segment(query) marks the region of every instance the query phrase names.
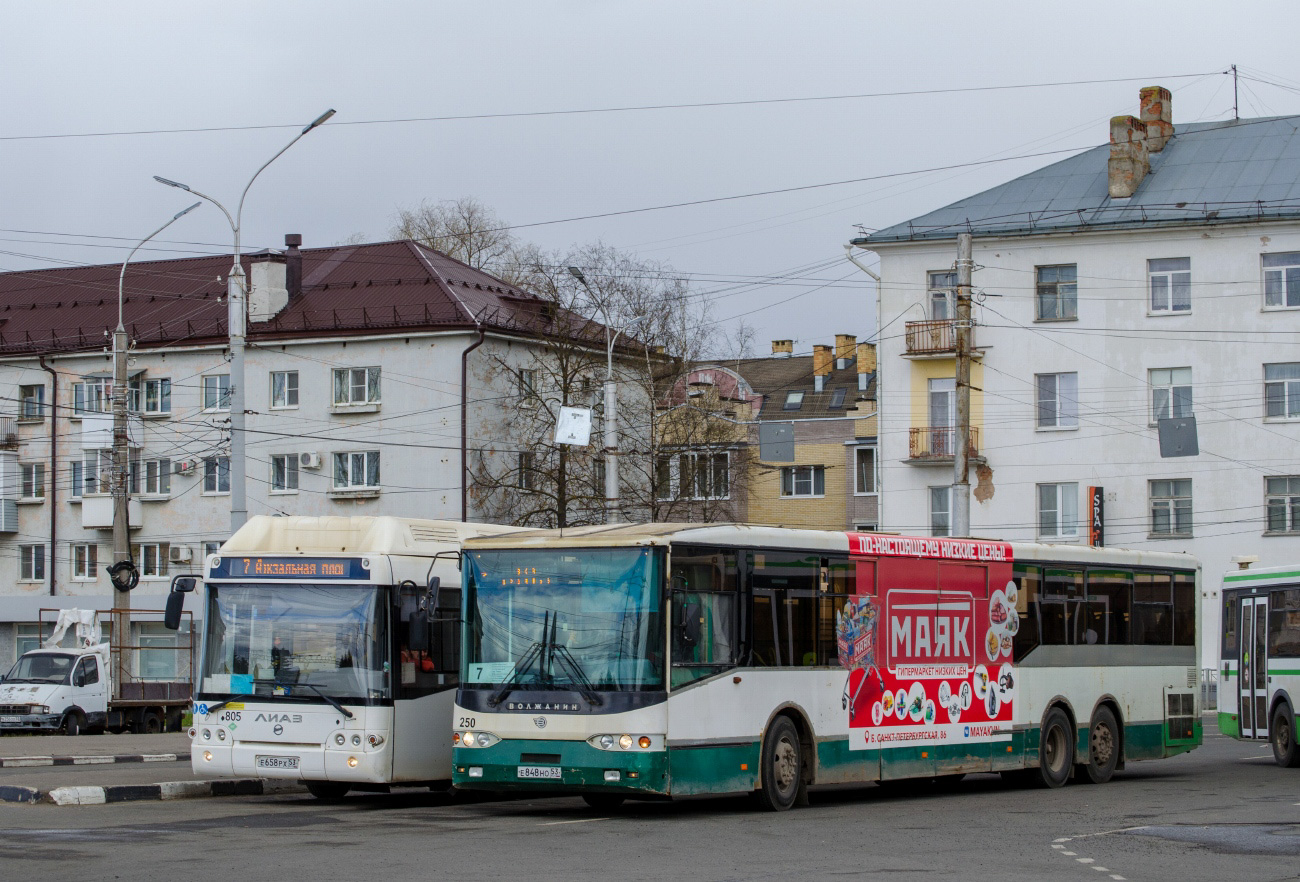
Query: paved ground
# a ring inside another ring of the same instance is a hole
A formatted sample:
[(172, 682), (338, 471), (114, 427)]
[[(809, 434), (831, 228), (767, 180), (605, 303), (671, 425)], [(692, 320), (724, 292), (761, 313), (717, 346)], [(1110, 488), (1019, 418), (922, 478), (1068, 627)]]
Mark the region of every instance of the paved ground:
[(191, 740), (184, 732), (147, 735), (123, 734), (84, 735), (71, 737), (60, 735), (0, 735), (0, 757), (68, 755), (97, 756), (120, 754), (147, 754), (182, 753), (188, 755)]

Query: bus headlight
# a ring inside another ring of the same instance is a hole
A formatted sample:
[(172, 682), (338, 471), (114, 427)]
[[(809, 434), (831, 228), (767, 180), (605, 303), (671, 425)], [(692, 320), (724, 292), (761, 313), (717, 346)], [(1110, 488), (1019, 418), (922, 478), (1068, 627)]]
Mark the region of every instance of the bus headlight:
[(615, 735), (609, 734), (592, 735), (586, 742), (595, 748), (608, 751), (616, 749), (631, 750), (634, 746), (642, 750), (651, 750), (655, 744), (655, 737), (644, 735), (636, 736), (629, 734)]
[(223, 729), (216, 730), (217, 739), (220, 741), (224, 741), (226, 738), (226, 731)]
[(337, 733), (334, 739), (336, 744), (341, 747), (346, 745), (346, 736), (342, 733)]
[(358, 732), (358, 734), (353, 734), (352, 738), (352, 742), (353, 746), (361, 746), (361, 736)]
[(474, 748), (475, 747), (487, 747), (497, 743), (501, 740), (498, 736), (485, 732), (476, 733), (471, 731), (467, 731), (460, 734), (459, 739), (461, 746)]
[(206, 728), (202, 730), (202, 736), (204, 740), (211, 740), (212, 735), (210, 729)]
[(619, 739), (619, 746), (624, 750), (630, 749), (633, 744), (633, 737), (627, 734), (622, 734)]
[(615, 738), (611, 735), (603, 735), (599, 737), (599, 744), (602, 749), (609, 750), (613, 748), (615, 743)]

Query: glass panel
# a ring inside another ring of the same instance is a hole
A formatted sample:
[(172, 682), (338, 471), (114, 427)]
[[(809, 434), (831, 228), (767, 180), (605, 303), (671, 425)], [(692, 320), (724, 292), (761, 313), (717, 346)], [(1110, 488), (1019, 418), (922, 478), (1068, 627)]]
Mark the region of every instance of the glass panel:
[(1132, 643), (1139, 645), (1173, 645), (1174, 613), (1171, 577), (1167, 574), (1137, 573), (1135, 577)]
[(1097, 643), (1122, 645), (1130, 642), (1129, 627), (1130, 609), (1133, 591), (1133, 573), (1121, 571), (1102, 571), (1090, 570), (1087, 575), (1087, 597), (1084, 611), (1083, 642), (1087, 644)]

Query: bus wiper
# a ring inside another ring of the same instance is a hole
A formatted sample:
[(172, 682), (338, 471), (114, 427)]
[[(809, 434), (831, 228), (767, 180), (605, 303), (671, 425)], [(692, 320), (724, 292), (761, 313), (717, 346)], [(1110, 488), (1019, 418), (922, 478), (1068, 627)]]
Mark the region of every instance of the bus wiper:
[(589, 703), (595, 706), (603, 705), (603, 701), (595, 691), (593, 685), (578, 662), (567, 649), (567, 647), (558, 644), (556, 632), (557, 615), (552, 621), (552, 627), (550, 641), (550, 651), (552, 660), (558, 659), (576, 685), (578, 690)]
[(489, 697), (487, 702), (490, 707), (496, 707), (509, 693), (513, 691), (523, 673), (541, 656), (544, 650), (550, 614), (548, 610), (544, 621), (542, 641), (533, 643), (512, 669), (511, 673), (498, 689)]
[(340, 713), (349, 719), (354, 718), (354, 714), (348, 710), (336, 699), (323, 691), (318, 687), (309, 683), (296, 684), (310, 689), (315, 692)]
[(253, 697), (252, 695), (243, 694), (232, 696), (216, 704), (208, 705), (208, 713), (210, 714), (233, 702), (240, 701)]

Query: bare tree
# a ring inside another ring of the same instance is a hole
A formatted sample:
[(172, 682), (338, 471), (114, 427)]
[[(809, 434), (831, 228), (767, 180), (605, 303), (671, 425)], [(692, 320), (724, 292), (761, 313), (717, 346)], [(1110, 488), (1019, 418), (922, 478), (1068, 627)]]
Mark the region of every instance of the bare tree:
[(518, 243), (506, 224), (491, 209), (471, 196), (435, 202), (424, 200), (414, 207), (400, 209), (390, 230), (392, 238), (410, 238), (476, 268), (490, 272), (513, 284), (515, 280), (507, 277)]

